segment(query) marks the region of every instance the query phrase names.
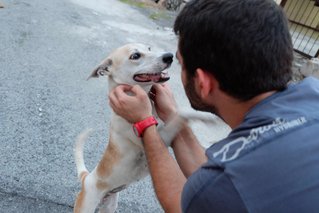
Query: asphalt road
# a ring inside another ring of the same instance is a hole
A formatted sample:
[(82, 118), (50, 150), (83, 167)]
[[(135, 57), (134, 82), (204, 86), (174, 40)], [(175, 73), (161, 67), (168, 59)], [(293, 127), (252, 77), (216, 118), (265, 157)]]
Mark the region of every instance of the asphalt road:
[[(88, 168), (92, 170), (98, 161), (107, 143), (110, 112), (107, 99), (107, 79), (85, 81), (92, 69), (113, 49), (126, 43), (133, 42), (147, 43), (156, 48), (175, 53), (177, 40), (170, 27), (172, 20), (168, 18), (162, 22), (157, 22), (151, 19), (141, 10), (115, 0), (55, 0), (50, 1), (36, 0), (1, 0), (5, 7), (0, 9), (0, 66), (1, 70), (0, 87), (0, 212), (31, 212), (72, 212), (75, 195), (81, 186), (77, 180), (73, 154), (73, 145), (77, 134), (89, 127), (96, 129), (85, 146), (85, 160)], [(117, 212), (162, 212), (154, 194), (149, 176), (120, 193), (119, 207)], [(190, 109), (180, 82), (180, 68), (175, 61), (170, 69), (171, 77), (170, 83), (181, 108)], [(213, 138), (206, 136), (201, 125), (193, 127), (200, 139), (215, 141), (228, 129), (224, 126), (215, 126), (216, 132)]]

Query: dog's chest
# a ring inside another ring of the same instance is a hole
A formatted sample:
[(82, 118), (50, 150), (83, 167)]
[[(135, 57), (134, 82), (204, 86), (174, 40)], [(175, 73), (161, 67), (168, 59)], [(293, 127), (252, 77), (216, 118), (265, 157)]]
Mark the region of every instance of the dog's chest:
[(132, 125), (122, 118), (118, 116), (113, 116), (111, 122), (111, 132), (112, 136), (116, 142), (116, 143), (125, 145), (127, 143), (136, 145), (141, 149), (143, 149), (142, 141), (141, 138), (137, 137), (133, 131), (133, 129)]

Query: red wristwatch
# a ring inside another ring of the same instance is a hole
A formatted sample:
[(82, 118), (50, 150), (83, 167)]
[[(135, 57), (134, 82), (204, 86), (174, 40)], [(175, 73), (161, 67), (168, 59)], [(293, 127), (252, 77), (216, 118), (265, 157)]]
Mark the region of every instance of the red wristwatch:
[(133, 130), (135, 134), (139, 137), (142, 137), (143, 133), (145, 130), (147, 128), (153, 125), (157, 125), (158, 123), (154, 116), (151, 116), (141, 121), (137, 122), (133, 124)]

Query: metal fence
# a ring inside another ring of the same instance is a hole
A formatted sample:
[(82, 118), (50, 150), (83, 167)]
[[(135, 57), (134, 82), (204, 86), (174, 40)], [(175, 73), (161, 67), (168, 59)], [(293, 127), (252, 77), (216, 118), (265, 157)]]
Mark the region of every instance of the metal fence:
[(309, 58), (318, 57), (319, 55), (319, 0), (284, 0), (280, 3), (286, 13), (289, 20), (289, 26), (294, 48), (295, 51)]

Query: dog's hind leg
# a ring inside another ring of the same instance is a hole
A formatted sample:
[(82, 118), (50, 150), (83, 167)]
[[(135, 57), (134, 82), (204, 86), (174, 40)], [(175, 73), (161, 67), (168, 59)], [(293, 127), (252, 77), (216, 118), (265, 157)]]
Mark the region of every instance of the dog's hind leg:
[[(80, 192), (77, 197), (74, 208), (74, 213), (94, 213), (96, 208), (104, 196), (107, 189), (107, 185), (105, 181), (100, 179), (97, 173), (97, 167), (90, 174), (88, 171), (84, 163), (83, 154), (83, 147), (86, 140), (89, 134), (93, 130), (89, 129), (80, 134), (77, 139), (74, 150), (76, 167), (77, 167), (78, 178), (80, 179), (82, 187)], [(108, 211), (113, 213), (115, 211)], [(115, 201), (117, 200), (112, 199)]]
[(82, 180), (82, 188), (80, 192), (77, 197), (74, 208), (74, 212), (77, 213), (94, 213), (96, 208), (102, 199), (104, 195), (103, 191), (99, 189), (99, 185), (101, 185), (101, 182), (100, 184), (98, 179), (97, 181), (95, 170), (93, 172), (85, 176)]
[(103, 197), (98, 207), (98, 212), (101, 213), (114, 213), (118, 205), (118, 200), (119, 194), (118, 192), (116, 193), (107, 194), (104, 198)]

